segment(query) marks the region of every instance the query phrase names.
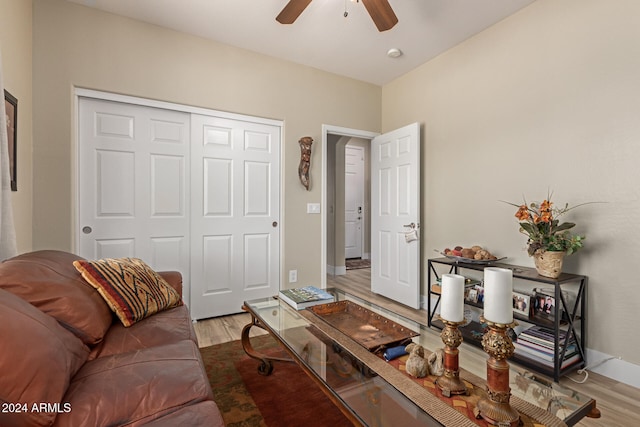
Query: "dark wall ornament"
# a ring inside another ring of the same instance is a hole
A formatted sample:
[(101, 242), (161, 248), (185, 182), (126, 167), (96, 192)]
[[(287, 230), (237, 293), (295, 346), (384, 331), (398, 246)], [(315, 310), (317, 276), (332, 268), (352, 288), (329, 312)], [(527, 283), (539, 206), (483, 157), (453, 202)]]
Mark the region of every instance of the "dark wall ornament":
[(299, 166), (298, 171), (300, 180), (303, 186), (309, 191), (310, 183), (310, 178), (309, 174), (310, 170), (311, 148), (313, 140), (311, 137), (307, 136), (303, 137), (299, 140), (299, 144), (301, 149), (301, 157)]
[(17, 191), (17, 106), (18, 100), (7, 91), (4, 90), (4, 94), (6, 118), (8, 148), (10, 168), (11, 188), (12, 191)]

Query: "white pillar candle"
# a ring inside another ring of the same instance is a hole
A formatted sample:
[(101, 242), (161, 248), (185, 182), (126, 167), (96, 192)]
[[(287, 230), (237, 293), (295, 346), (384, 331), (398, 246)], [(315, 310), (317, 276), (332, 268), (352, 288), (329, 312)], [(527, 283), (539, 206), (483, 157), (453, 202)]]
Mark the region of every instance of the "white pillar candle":
[(513, 322), (513, 307), (512, 303), (513, 293), (513, 276), (511, 270), (497, 267), (489, 267), (484, 269), (484, 317), (487, 321), (500, 324), (509, 324)]
[(462, 322), (464, 319), (464, 287), (465, 279), (463, 276), (454, 274), (443, 274), (442, 279), (441, 302), (441, 309), (440, 316), (445, 320), (453, 322)]

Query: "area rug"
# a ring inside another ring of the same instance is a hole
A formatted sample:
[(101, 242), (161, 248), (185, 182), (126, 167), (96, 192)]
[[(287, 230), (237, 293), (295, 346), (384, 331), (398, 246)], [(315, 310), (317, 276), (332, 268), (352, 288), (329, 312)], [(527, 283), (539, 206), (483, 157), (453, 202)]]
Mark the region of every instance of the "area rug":
[[(259, 375), (257, 369), (259, 362), (247, 356), (239, 340), (200, 349), (216, 402), (221, 412), (227, 427), (251, 427), (255, 426), (284, 427), (303, 425), (352, 426), (350, 422), (296, 363), (274, 362), (274, 372), (268, 376)], [(285, 352), (271, 336), (263, 335), (251, 339), (252, 345), (256, 351), (272, 356), (286, 356)]]
[(370, 261), (371, 260), (367, 259), (353, 258), (355, 259), (346, 259), (345, 262), (347, 271), (348, 270), (358, 269), (369, 268), (371, 267)]

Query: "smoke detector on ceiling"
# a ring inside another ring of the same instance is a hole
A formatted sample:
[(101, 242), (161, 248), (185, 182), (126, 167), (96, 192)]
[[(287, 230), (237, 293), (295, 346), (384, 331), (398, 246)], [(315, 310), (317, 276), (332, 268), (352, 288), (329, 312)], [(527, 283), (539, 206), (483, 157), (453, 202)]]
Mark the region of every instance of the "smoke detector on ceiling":
[(392, 48), (388, 50), (387, 55), (388, 57), (393, 58), (397, 58), (403, 55), (403, 53), (400, 49), (396, 48)]

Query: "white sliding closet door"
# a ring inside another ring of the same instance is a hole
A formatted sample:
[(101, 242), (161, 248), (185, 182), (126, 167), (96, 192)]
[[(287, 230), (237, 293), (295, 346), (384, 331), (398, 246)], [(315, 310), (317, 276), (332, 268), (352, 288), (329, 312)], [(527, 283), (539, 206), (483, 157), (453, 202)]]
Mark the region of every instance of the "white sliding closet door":
[[(79, 98), (79, 135), (78, 158), (79, 254), (88, 259), (115, 257), (139, 257), (157, 270), (176, 270), (182, 272), (185, 285), (189, 283), (190, 266), (188, 254), (190, 233), (188, 213), (189, 188), (188, 172), (190, 117), (188, 113), (88, 98)], [(184, 295), (188, 299), (188, 287)]]
[(279, 215), (280, 197), (280, 127), (266, 124), (244, 122), (217, 117), (193, 114), (192, 118), (191, 207), (192, 228), (199, 232), (192, 234), (191, 247), (192, 271), (192, 316), (196, 319), (240, 312), (244, 300), (277, 295), (279, 288), (280, 219)]
[(279, 291), (280, 273), (280, 164), (281, 124), (273, 121), (212, 111), (185, 107), (156, 102), (151, 105), (136, 105), (137, 99), (122, 96), (126, 102), (79, 96), (78, 127), (79, 131), (77, 184), (78, 190), (77, 246), (79, 255), (89, 259), (113, 257), (139, 257), (157, 270), (177, 270), (183, 274), (183, 298), (190, 307), (192, 318), (199, 319), (240, 312), (244, 300), (275, 295)]

